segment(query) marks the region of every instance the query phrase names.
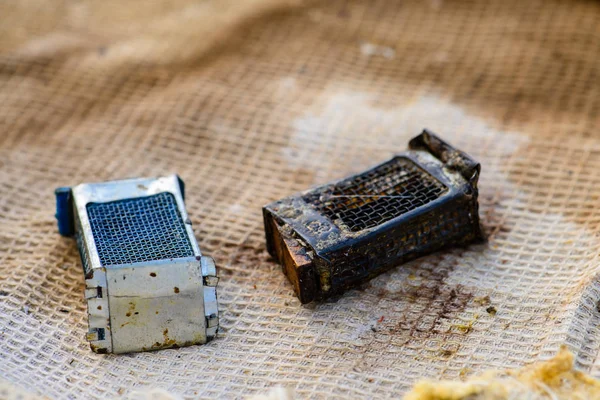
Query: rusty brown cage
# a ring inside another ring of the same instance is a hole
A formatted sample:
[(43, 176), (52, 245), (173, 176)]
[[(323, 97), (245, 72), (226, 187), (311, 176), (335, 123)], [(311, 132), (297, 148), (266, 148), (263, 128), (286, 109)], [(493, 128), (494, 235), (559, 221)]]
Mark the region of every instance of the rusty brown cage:
[(399, 264), (446, 247), (466, 244), (482, 238), (479, 224), (477, 183), (481, 166), (466, 154), (454, 148), (429, 131), (425, 131), (408, 143), (410, 150), (364, 172), (269, 204), (263, 210), (268, 250), (281, 264), (302, 303), (323, 299), (342, 292)]

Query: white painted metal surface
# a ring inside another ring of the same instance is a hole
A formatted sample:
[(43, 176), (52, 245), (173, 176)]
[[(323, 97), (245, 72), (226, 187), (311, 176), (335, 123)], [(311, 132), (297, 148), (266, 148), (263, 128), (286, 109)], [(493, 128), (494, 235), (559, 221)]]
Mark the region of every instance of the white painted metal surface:
[[(85, 293), (88, 304), (89, 330), (87, 337), (93, 351), (101, 353), (121, 353), (152, 350), (205, 343), (215, 337), (218, 329), (218, 312), (216, 290), (218, 279), (214, 262), (210, 257), (202, 256), (193, 232), (190, 220), (185, 209), (183, 197), (177, 175), (153, 179), (134, 179), (102, 183), (84, 184), (72, 188), (75, 232), (78, 242), (86, 275), (86, 288)], [(190, 257), (145, 261), (119, 265), (102, 265), (94, 237), (87, 207), (89, 203), (103, 203), (147, 197), (164, 192), (171, 193), (174, 197), (192, 249)]]

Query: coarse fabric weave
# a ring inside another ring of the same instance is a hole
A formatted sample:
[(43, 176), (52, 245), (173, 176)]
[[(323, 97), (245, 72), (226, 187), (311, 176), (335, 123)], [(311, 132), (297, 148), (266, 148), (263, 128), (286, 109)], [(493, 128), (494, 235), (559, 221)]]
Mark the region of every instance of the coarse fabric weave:
[[(176, 0), (166, 1), (11, 0), (0, 3), (0, 375), (3, 387), (59, 399), (116, 398), (155, 388), (186, 398), (244, 398), (277, 386), (292, 388), (299, 398), (399, 398), (420, 378), (459, 379), (492, 368), (513, 368), (554, 355), (564, 343), (574, 352), (577, 368), (600, 377), (600, 275), (600, 2), (587, 0), (425, 1)], [(399, 153), (425, 126), (481, 162), (480, 213), (487, 243), (437, 253), (399, 267), (334, 300), (301, 307), (283, 273), (265, 250), (261, 206), (307, 188), (362, 171)], [(58, 236), (54, 215), (54, 188), (86, 182), (165, 175), (177, 172), (186, 183), (186, 205), (202, 252), (215, 258), (218, 267), (221, 334), (208, 345), (128, 355), (97, 355), (89, 350), (82, 267), (74, 240)]]

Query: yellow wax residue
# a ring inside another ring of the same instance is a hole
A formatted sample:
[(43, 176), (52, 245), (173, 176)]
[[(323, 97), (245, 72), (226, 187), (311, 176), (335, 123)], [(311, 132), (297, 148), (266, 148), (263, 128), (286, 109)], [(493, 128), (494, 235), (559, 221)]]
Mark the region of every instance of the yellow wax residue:
[(494, 371), (489, 371), (480, 376), (472, 378), (465, 382), (425, 381), (418, 382), (403, 400), (497, 400), (520, 399), (526, 400), (595, 399), (600, 399), (600, 381), (573, 369), (574, 355), (563, 345), (558, 354), (552, 359), (536, 363), (518, 370)]

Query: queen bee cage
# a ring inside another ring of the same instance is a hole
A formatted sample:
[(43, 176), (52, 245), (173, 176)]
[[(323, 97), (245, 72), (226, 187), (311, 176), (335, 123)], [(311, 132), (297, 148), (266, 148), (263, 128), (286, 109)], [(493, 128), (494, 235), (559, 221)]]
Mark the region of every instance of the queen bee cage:
[(75, 237), (85, 273), (85, 296), (87, 300), (89, 329), (87, 334), (92, 350), (98, 353), (119, 353), (152, 350), (205, 343), (215, 337), (218, 327), (218, 315), (216, 293), (217, 278), (214, 261), (210, 257), (202, 256), (184, 206), (184, 185), (177, 175), (153, 179), (134, 179), (101, 183), (83, 184), (70, 188), (56, 189), (58, 228), (62, 235)]
[(301, 302), (306, 303), (341, 293), (399, 264), (449, 246), (464, 245), (482, 238), (479, 222), (477, 185), (480, 167), (471, 157), (447, 144), (431, 132), (425, 131), (409, 142), (409, 150), (365, 172), (272, 203), (264, 207), (263, 211), (268, 251), (282, 266)]

